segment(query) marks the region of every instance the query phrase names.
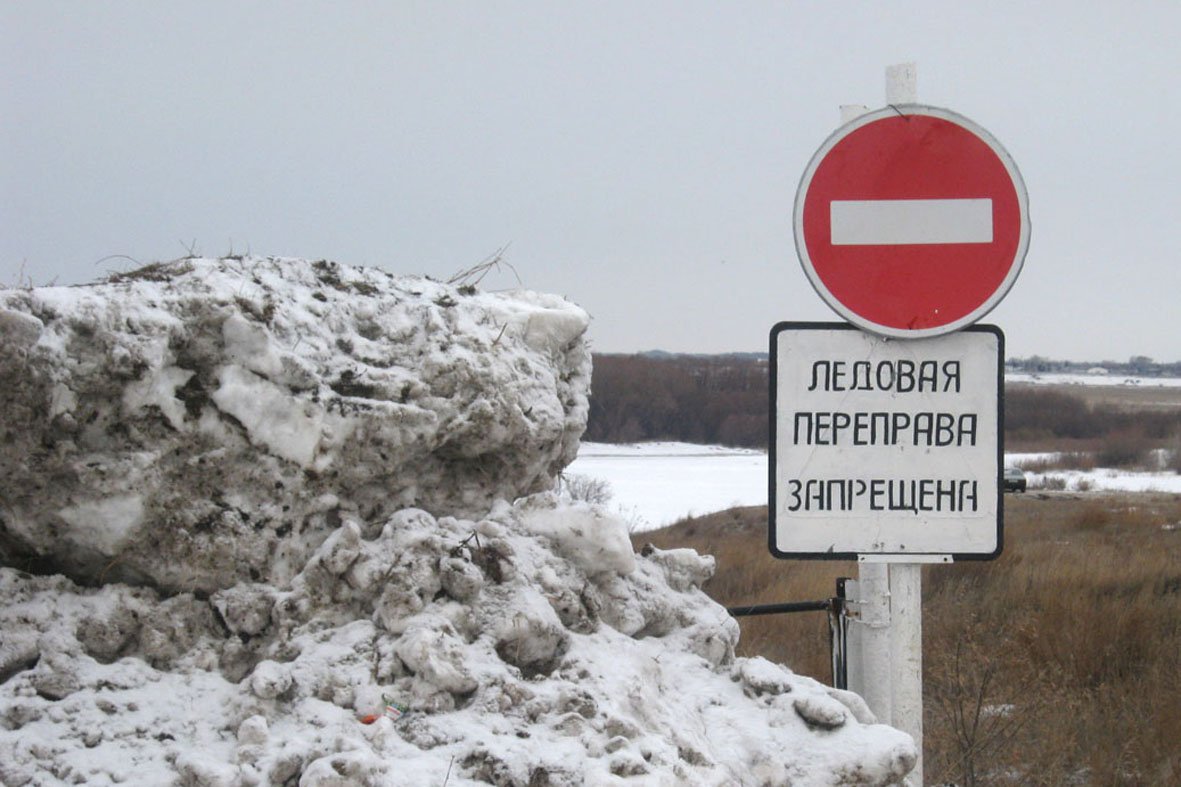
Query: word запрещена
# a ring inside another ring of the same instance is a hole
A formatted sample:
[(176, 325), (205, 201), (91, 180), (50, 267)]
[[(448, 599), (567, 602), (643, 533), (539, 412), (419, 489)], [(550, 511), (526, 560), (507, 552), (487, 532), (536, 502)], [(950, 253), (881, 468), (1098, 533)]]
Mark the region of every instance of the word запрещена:
[(957, 513), (976, 512), (978, 504), (978, 484), (977, 480), (907, 479), (810, 479), (805, 482), (794, 478), (787, 483), (787, 511), (851, 511), (857, 508), (870, 511), (909, 511), (915, 513)]

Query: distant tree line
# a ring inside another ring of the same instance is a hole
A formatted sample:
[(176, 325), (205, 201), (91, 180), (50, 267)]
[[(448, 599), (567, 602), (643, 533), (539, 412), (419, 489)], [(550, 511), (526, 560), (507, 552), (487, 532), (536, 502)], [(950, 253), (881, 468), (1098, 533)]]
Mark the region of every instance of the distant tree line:
[[(595, 442), (620, 443), (666, 440), (745, 447), (766, 448), (769, 436), (768, 363), (765, 357), (747, 354), (712, 356), (659, 354), (649, 355), (595, 354), (588, 427), (584, 439)], [(1005, 427), (1007, 439), (1035, 440), (1053, 438), (1068, 440), (1094, 440), (1120, 436), (1156, 444), (1181, 436), (1181, 413), (1174, 411), (1129, 411), (1109, 405), (1090, 404), (1068, 393), (1039, 387), (1009, 386), (1005, 396)]]
[(1171, 363), (1154, 361), (1151, 357), (1140, 355), (1133, 356), (1126, 361), (1105, 360), (1098, 362), (1084, 362), (1056, 360), (1037, 355), (1024, 358), (1014, 358), (1006, 360), (1006, 369), (1032, 374), (1050, 373), (1065, 374), (1093, 374), (1097, 372), (1119, 377), (1181, 377), (1181, 360)]
[(584, 439), (597, 442), (620, 443), (661, 440), (746, 447), (766, 447), (768, 438), (768, 361), (751, 356), (633, 355), (595, 355), (588, 427)]

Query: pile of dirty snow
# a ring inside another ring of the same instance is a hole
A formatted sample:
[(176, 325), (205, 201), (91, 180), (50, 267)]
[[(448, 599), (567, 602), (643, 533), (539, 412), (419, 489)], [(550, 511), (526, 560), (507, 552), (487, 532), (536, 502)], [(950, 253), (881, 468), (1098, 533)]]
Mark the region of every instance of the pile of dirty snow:
[(738, 630), (732, 618), (698, 589), (713, 570), (713, 560), (689, 550), (631, 552), (623, 526), (600, 511), (540, 494), (512, 506), (502, 502), (480, 521), (433, 516), (414, 508), (397, 513), (369, 540), (358, 522), (344, 521), (286, 587), (247, 582), (202, 598), (186, 593), (168, 597), (122, 584), (84, 590), (61, 576), (38, 577), (0, 568), (0, 590), (6, 602), (0, 617), (0, 780), (7, 785), (140, 783), (210, 785), (502, 784), (506, 785), (655, 784), (886, 784), (914, 765), (914, 745), (905, 734), (873, 723), (862, 701), (761, 659), (734, 659)]
[(214, 590), (245, 580), (287, 582), (344, 516), (377, 523), (405, 506), (477, 516), (494, 502), (548, 489), (553, 476), (574, 458), (586, 420), (591, 357), (583, 338), (589, 319), (583, 310), (559, 297), (528, 292), (492, 293), (323, 261), (248, 259), (187, 259), (151, 266), (99, 285), (0, 291), (0, 377), (6, 381), (0, 416), (6, 450), (0, 456), (0, 561), (17, 566), (23, 561), (93, 582), (120, 580), (175, 590)]
[(916, 761), (911, 738), (875, 722), (862, 701), (762, 659), (735, 658), (738, 626), (702, 589), (715, 563), (691, 550), (632, 549), (624, 523), (607, 511), (545, 491), (574, 454), (584, 424), (589, 377), (585, 313), (560, 299), (525, 293), (493, 295), (336, 265), (287, 260), (187, 260), (102, 287), (0, 293), (0, 362), (18, 393), (0, 409), (10, 448), (0, 485), (0, 782), (11, 787), (58, 784), (298, 785), (758, 785), (899, 783)]

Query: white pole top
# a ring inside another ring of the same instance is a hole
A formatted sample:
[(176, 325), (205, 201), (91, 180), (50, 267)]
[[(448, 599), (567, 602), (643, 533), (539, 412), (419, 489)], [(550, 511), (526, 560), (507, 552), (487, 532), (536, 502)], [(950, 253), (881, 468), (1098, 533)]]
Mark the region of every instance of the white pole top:
[(909, 104), (917, 103), (917, 65), (913, 62), (909, 62), (886, 67), (886, 100), (888, 105)]

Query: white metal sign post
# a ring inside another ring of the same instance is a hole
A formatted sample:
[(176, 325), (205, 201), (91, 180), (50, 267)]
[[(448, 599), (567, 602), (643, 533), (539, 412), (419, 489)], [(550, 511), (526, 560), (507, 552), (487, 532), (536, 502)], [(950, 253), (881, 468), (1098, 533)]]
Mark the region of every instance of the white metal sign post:
[(806, 168), (794, 203), (795, 242), (805, 274), (822, 299), (848, 323), (781, 323), (772, 330), (769, 548), (779, 558), (858, 559), (859, 637), (850, 637), (850, 687), (861, 692), (879, 719), (912, 734), (920, 751), (913, 778), (922, 784), (921, 564), (994, 558), (1002, 551), (1002, 370), (1005, 338), (997, 327), (974, 325), (1006, 295), (1021, 270), (1030, 237), (1027, 193), (1015, 163), (1001, 145), (981, 127), (952, 111), (916, 104), (913, 64), (887, 68), (887, 108), (875, 111), (842, 106), (843, 125), (823, 143)]

